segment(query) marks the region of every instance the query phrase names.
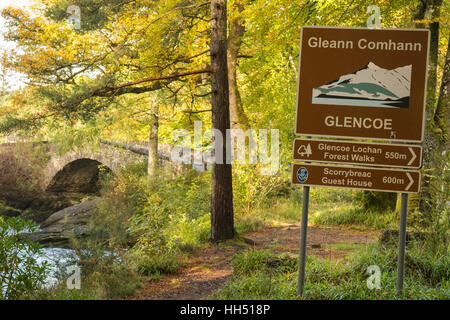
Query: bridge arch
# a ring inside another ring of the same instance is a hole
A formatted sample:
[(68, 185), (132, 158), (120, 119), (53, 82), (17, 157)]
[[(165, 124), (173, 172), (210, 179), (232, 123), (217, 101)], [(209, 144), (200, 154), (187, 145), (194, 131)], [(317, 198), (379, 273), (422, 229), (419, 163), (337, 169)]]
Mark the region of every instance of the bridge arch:
[[(54, 187), (55, 180), (60, 180), (62, 175), (68, 171), (81, 170), (82, 165), (86, 165), (88, 170), (94, 171), (93, 170), (94, 163), (96, 167), (103, 165), (110, 171), (115, 174), (122, 168), (132, 161), (143, 160), (145, 157), (131, 153), (131, 152), (102, 144), (100, 147), (94, 148), (88, 145), (82, 147), (68, 152), (61, 156), (54, 152), (50, 152), (50, 159), (46, 167), (43, 179), (41, 183), (44, 190)], [(83, 176), (82, 170), (79, 174)], [(88, 177), (87, 172), (85, 178)]]
[(112, 173), (112, 170), (107, 166), (96, 160), (85, 158), (81, 158), (68, 163), (61, 170), (56, 173), (49, 183), (46, 190), (55, 193), (66, 193), (89, 194), (94, 194), (99, 192), (101, 178), (108, 174)]

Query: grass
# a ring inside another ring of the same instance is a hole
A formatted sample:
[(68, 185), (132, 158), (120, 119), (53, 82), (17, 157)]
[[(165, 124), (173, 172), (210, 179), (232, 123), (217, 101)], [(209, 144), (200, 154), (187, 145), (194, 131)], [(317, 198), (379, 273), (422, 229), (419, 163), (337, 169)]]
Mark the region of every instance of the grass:
[[(379, 244), (367, 245), (348, 243), (340, 243), (328, 245), (328, 249), (348, 251), (346, 259), (338, 261), (330, 261), (308, 256), (304, 299), (348, 300), (359, 299), (375, 300), (380, 299), (450, 299), (450, 262), (445, 250), (438, 250), (433, 254), (420, 242), (413, 242), (408, 245), (406, 259), (405, 289), (403, 296), (398, 296), (396, 289), (397, 247), (396, 241), (393, 245), (383, 247)], [(276, 299), (290, 300), (297, 299), (297, 257), (276, 254), (269, 251), (248, 250), (233, 257), (233, 277), (211, 298), (218, 299), (267, 299), (271, 300)], [(310, 202), (310, 224), (323, 225), (338, 225), (357, 230), (398, 228), (398, 215), (393, 212), (364, 211), (355, 200), (356, 192), (348, 190), (320, 189), (321, 192), (311, 193)], [(273, 225), (289, 223), (299, 223), (301, 219), (301, 191), (297, 190), (288, 198), (279, 200), (271, 206), (255, 210), (253, 214), (246, 216), (246, 224), (252, 225), (251, 220)], [(381, 289), (369, 289), (367, 283), (369, 276), (367, 268), (374, 265), (379, 266), (380, 270)]]
[[(439, 255), (432, 257), (429, 252), (421, 250), (420, 245), (416, 244), (414, 248), (409, 248), (406, 263), (405, 291), (403, 296), (397, 296), (396, 289), (396, 249), (372, 245), (351, 256), (350, 260), (345, 264), (308, 257), (306, 268), (305, 299), (327, 299), (337, 300), (360, 299), (439, 299), (446, 300), (450, 299), (450, 284), (449, 257), (445, 255)], [(297, 258), (276, 254), (266, 251), (251, 250), (235, 256), (233, 260), (234, 277), (212, 297), (216, 299), (247, 299), (292, 300), (297, 299)], [(367, 268), (373, 265), (379, 266), (381, 271), (381, 289), (369, 289), (367, 285), (368, 274)]]
[(312, 223), (322, 225), (343, 225), (347, 226), (354, 225), (359, 226), (360, 229), (368, 228), (375, 229), (395, 228), (398, 223), (395, 213), (391, 212), (364, 211), (361, 207), (356, 207), (350, 204), (346, 204), (341, 207), (336, 206), (331, 208), (319, 210), (313, 213), (311, 220)]
[(135, 262), (137, 265), (138, 272), (142, 275), (149, 276), (153, 280), (157, 280), (164, 274), (170, 274), (177, 273), (181, 269), (183, 265), (180, 260), (179, 257), (173, 254), (163, 254), (151, 257), (147, 255), (137, 256), (135, 258)]
[[(391, 211), (365, 211), (359, 203), (357, 199), (358, 195), (357, 191), (327, 188), (316, 188), (311, 190), (310, 196), (309, 217), (309, 223), (313, 225), (339, 225), (358, 230), (396, 228), (398, 225), (398, 214)], [(289, 223), (300, 223), (302, 211), (302, 189), (296, 189), (286, 198), (282, 198), (269, 205), (265, 205), (255, 209), (249, 213), (238, 212), (236, 221), (243, 224), (241, 232), (249, 232), (253, 227), (254, 231), (258, 231), (265, 225), (279, 225)]]
[(254, 216), (246, 215), (244, 216), (239, 216), (236, 218), (235, 227), (237, 234), (241, 234), (260, 231), (264, 229), (264, 227), (268, 224), (266, 220), (258, 216)]
[[(445, 250), (429, 251), (422, 242), (412, 241), (407, 248), (404, 293), (401, 297), (397, 295), (396, 285), (397, 253), (397, 243), (383, 247), (379, 244), (366, 245), (349, 243), (328, 244), (327, 249), (347, 251), (346, 259), (338, 261), (330, 261), (308, 256), (306, 268), (305, 299), (347, 300), (352, 299), (423, 299), (446, 300), (450, 299), (450, 263), (448, 254), (444, 254)], [(298, 257), (276, 254), (270, 251), (249, 250), (233, 257), (233, 277), (211, 298), (218, 299), (257, 299), (275, 299), (292, 300), (296, 299)], [(311, 190), (310, 200), (309, 223), (317, 225), (337, 225), (356, 230), (398, 228), (398, 214), (387, 210), (383, 211), (377, 210), (365, 211), (358, 201), (358, 191), (317, 188)], [(267, 225), (275, 225), (300, 222), (302, 194), (301, 189), (296, 189), (289, 197), (278, 200), (271, 205), (259, 208), (245, 216), (245, 225), (256, 225), (257, 221)], [(370, 275), (367, 273), (368, 267), (373, 265), (380, 266), (381, 289), (369, 289), (367, 282)]]
[(335, 244), (330, 244), (326, 246), (330, 249), (339, 250), (345, 250), (343, 251), (350, 250), (348, 251), (360, 250), (366, 247), (367, 246), (363, 244), (349, 243), (339, 243)]
[[(240, 218), (251, 219), (257, 219), (265, 224), (270, 224), (274, 225), (282, 223), (298, 223), (301, 219), (302, 197), (302, 193), (301, 189), (296, 189), (286, 198), (280, 198), (271, 203), (256, 207), (249, 213), (237, 211), (237, 222)], [(315, 192), (311, 192), (310, 199), (310, 213), (312, 214), (318, 210), (329, 210), (335, 207), (348, 206), (352, 198), (352, 194), (346, 190), (341, 194), (337, 189), (322, 189), (326, 191), (323, 194)]]

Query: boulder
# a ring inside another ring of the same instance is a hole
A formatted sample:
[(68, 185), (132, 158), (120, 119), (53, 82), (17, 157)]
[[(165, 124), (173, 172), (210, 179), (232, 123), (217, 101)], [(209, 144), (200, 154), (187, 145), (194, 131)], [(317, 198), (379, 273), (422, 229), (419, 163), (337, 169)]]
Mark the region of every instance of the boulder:
[(85, 226), (89, 218), (95, 210), (98, 202), (101, 199), (92, 199), (64, 209), (53, 214), (44, 221), (41, 225), (41, 231), (38, 233), (25, 235), (34, 241), (39, 243), (44, 247), (49, 247), (70, 248), (71, 244), (71, 239), (75, 237), (80, 237), (85, 235)]

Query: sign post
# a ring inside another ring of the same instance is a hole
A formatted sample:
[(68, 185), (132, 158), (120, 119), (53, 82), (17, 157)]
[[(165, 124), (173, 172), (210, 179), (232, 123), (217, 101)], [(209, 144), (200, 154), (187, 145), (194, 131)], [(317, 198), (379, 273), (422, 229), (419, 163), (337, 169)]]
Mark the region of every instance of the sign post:
[(309, 198), (310, 186), (303, 186), (302, 210), (301, 228), (300, 241), (299, 260), (298, 281), (298, 296), (302, 298), (304, 290), (305, 275), (306, 261), (307, 237), (308, 215), (309, 202)]
[(405, 262), (406, 240), (406, 234), (407, 214), (408, 194), (402, 193), (401, 196), (401, 205), (400, 218), (399, 241), (398, 267), (397, 272), (397, 282), (396, 286), (398, 295), (401, 295), (403, 290), (404, 272)]
[[(397, 291), (400, 295), (403, 289), (406, 236), (407, 202), (409, 193), (418, 193), (420, 188), (420, 172), (412, 169), (419, 169), (422, 164), (422, 143), (424, 136), (426, 85), (430, 34), (426, 29), (379, 29), (328, 27), (303, 27), (301, 33), (300, 56), (300, 70), (298, 86), (295, 134), (309, 138), (294, 140), (293, 161), (304, 161), (292, 165), (292, 184), (303, 185), (303, 195), (299, 258), (298, 296), (302, 297), (304, 293), (309, 196), (310, 186), (358, 189), (401, 193), (401, 208), (397, 281)], [(327, 137), (350, 139), (370, 139), (382, 142), (322, 140)]]

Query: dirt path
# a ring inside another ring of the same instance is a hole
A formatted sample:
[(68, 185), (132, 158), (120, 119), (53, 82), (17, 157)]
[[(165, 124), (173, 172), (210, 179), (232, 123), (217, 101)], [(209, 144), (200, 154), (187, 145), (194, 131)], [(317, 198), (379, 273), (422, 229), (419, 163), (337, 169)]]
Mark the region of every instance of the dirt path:
[[(135, 300), (168, 300), (205, 299), (219, 289), (233, 273), (231, 262), (233, 255), (240, 251), (250, 248), (261, 249), (266, 249), (279, 253), (285, 252), (298, 254), (300, 225), (285, 225), (287, 226), (267, 227), (263, 231), (246, 234), (245, 237), (255, 244), (245, 244), (227, 243), (219, 245), (206, 245), (195, 252), (191, 257), (187, 258), (185, 266), (178, 274), (163, 276), (159, 281), (147, 281), (136, 296), (129, 298)], [(336, 227), (308, 227), (308, 253), (325, 259), (336, 260), (344, 258), (349, 253), (369, 243), (376, 241), (378, 231), (362, 231)]]
[[(352, 245), (357, 248), (360, 245), (364, 245), (376, 241), (379, 231), (366, 231), (354, 230), (346, 228), (332, 226), (328, 227), (322, 226), (318, 227), (312, 226), (308, 228), (308, 235), (307, 248), (308, 254), (312, 254), (319, 257), (334, 260), (342, 259), (351, 252), (358, 249), (352, 249)], [(275, 252), (285, 252), (297, 254), (299, 250), (300, 225), (288, 225), (280, 227), (268, 227), (262, 232), (258, 232), (247, 234), (246, 237), (255, 241), (255, 249), (269, 249)], [(345, 249), (340, 248), (340, 244), (345, 244)]]

